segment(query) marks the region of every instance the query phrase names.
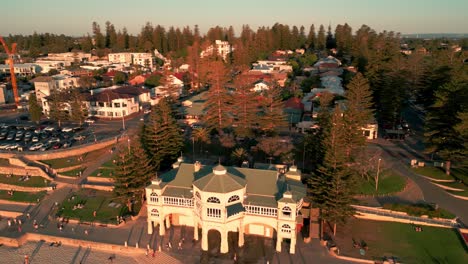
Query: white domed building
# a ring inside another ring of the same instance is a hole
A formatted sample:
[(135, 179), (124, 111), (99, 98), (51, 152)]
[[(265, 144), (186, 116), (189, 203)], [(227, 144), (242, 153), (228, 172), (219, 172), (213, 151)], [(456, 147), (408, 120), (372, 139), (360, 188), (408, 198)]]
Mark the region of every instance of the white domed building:
[(183, 163), (180, 159), (174, 169), (166, 173), (146, 187), (148, 218), (148, 231), (150, 235), (159, 225), (159, 234), (164, 235), (166, 229), (173, 225), (180, 225), (191, 226), (195, 228), (194, 239), (199, 241), (199, 230), (201, 230), (201, 244), (204, 251), (208, 250), (208, 231), (217, 230), (221, 236), (221, 253), (228, 253), (228, 232), (238, 232), (238, 243), (241, 248), (244, 244), (244, 234), (260, 235), (265, 237), (276, 238), (276, 250), (281, 252), (281, 242), (285, 239), (290, 239), (290, 253), (295, 254), (297, 228), (297, 224), (302, 224), (302, 218), (300, 212), (306, 192), (306, 188), (301, 182), (301, 172), (293, 165), (288, 172), (282, 173), (275, 170), (264, 170), (256, 169), (218, 166), (202, 166), (198, 161), (194, 164)]

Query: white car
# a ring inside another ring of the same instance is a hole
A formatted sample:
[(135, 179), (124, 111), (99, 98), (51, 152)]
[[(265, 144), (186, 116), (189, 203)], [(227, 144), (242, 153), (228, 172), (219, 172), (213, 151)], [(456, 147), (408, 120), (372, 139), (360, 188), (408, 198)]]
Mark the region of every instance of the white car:
[(72, 132), (73, 130), (73, 128), (69, 127), (65, 127), (62, 129), (62, 132), (68, 133), (66, 132)]
[(83, 122), (90, 124), (95, 123), (95, 120), (93, 119), (87, 118), (89, 119), (87, 119)]
[(55, 137), (51, 138), (48, 140), (48, 142), (49, 144), (56, 143), (60, 142), (60, 139)]
[(34, 142), (39, 142), (39, 137), (37, 136), (33, 136), (31, 141)]
[(31, 145), (29, 149), (30, 151), (34, 151), (38, 150), (43, 147), (44, 144), (42, 143), (35, 143), (37, 144), (33, 144), (32, 147)]
[(5, 149), (8, 150), (14, 150), (18, 148), (19, 147), (21, 146), (17, 143), (13, 143), (15, 144), (11, 144)]
[(0, 144), (0, 150), (5, 150), (6, 149), (11, 145), (8, 143), (2, 143), (4, 144)]
[(49, 127), (44, 128), (44, 132), (45, 131), (51, 132), (55, 130), (55, 127), (51, 126), (47, 126)]
[(151, 112), (151, 109), (145, 109), (144, 112), (144, 114), (147, 114)]

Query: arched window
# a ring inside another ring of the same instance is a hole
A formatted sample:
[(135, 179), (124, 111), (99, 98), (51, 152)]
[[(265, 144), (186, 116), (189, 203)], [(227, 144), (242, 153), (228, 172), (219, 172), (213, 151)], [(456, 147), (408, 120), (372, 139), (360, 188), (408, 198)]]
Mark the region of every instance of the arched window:
[(218, 203), (219, 205), (220, 201), (218, 198), (214, 197), (209, 197), (207, 200), (208, 203)]
[(199, 192), (197, 190), (196, 195), (196, 197), (199, 199), (201, 199), (201, 196)]
[(285, 233), (291, 233), (291, 227), (287, 224), (283, 224), (281, 228), (281, 231)]
[(238, 195), (234, 195), (232, 196), (228, 199), (228, 203), (234, 202), (240, 200), (239, 196)]
[(156, 203), (157, 203), (159, 199), (158, 194), (153, 192), (153, 193), (150, 194), (150, 201)]
[(159, 217), (159, 211), (156, 209), (152, 209), (151, 212), (151, 216), (155, 217)]
[(283, 206), (282, 212), (283, 216), (285, 216), (290, 217), (291, 215), (291, 208), (287, 206), (285, 206), (284, 208)]

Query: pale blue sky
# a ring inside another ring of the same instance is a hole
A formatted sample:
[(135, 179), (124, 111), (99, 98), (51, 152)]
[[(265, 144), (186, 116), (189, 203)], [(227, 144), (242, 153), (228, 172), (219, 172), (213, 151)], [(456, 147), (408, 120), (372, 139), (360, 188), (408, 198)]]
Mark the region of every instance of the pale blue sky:
[(105, 21), (110, 20), (119, 30), (125, 25), (130, 33), (137, 34), (147, 20), (154, 25), (160, 24), (167, 27), (172, 25), (182, 27), (186, 25), (193, 27), (197, 23), (202, 33), (214, 25), (225, 26), (233, 25), (238, 35), (242, 24), (249, 24), (253, 30), (261, 26), (272, 26), (275, 22), (306, 27), (307, 32), (310, 25), (331, 24), (334, 30), (336, 24), (348, 22), (355, 32), (363, 23), (378, 31), (391, 30), (403, 33), (468, 33), (468, 0), (296, 0), (136, 0), (0, 0), (0, 35), (17, 34), (31, 34), (35, 31), (57, 33), (78, 36), (91, 32), (91, 25), (93, 21), (100, 23), (103, 30)]

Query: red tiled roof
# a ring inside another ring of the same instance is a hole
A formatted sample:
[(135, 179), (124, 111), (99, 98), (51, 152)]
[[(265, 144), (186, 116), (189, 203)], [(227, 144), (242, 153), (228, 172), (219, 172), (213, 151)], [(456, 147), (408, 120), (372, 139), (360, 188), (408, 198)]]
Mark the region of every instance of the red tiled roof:
[(303, 112), (304, 108), (304, 105), (299, 98), (293, 97), (289, 99), (284, 103), (285, 108), (288, 108), (302, 110)]

